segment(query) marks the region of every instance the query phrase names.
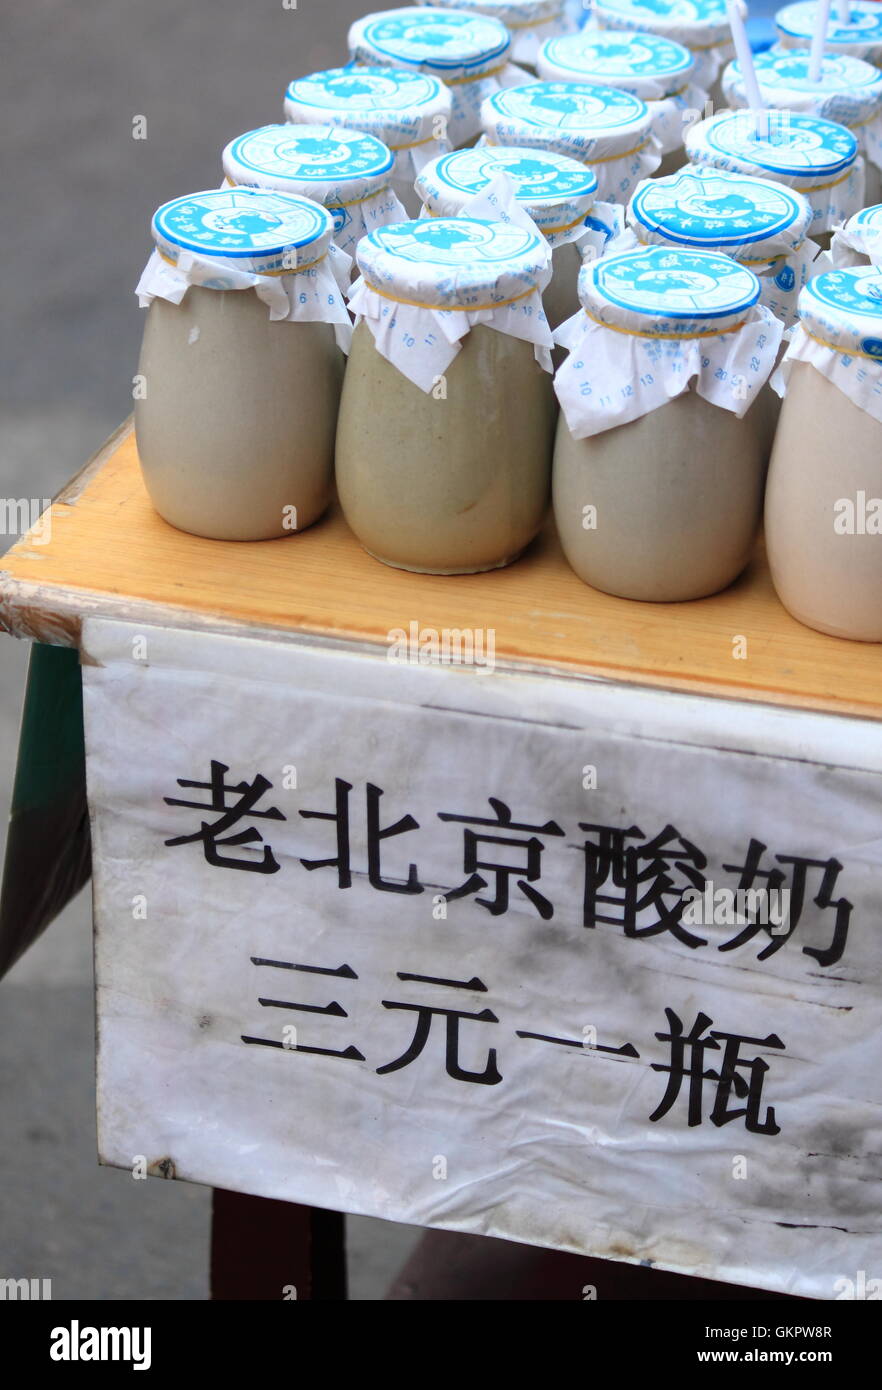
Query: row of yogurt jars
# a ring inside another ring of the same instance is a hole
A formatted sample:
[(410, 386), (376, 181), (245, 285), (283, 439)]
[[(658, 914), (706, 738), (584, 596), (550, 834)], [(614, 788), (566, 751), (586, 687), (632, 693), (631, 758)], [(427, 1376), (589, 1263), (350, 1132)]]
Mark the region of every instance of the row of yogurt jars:
[[(333, 222), (324, 208), (294, 195), (229, 188), (178, 200), (155, 214), (156, 260), (138, 287), (150, 305), (140, 371), (135, 427), (147, 486), (159, 513), (182, 529), (217, 538), (261, 538), (304, 529), (320, 517), (330, 497), (334, 459), (342, 508), (360, 543), (379, 560), (404, 569), (449, 574), (488, 570), (515, 560), (542, 527), (551, 476), (558, 530), (570, 565), (588, 584), (623, 597), (666, 602), (701, 597), (731, 584), (750, 557), (762, 509), (767, 447), (759, 400), (776, 360), (784, 325), (761, 302), (761, 282), (750, 268), (716, 252), (663, 245), (609, 254), (581, 269), (580, 312), (558, 332), (570, 353), (554, 380), (561, 411), (555, 444), (549, 330), (540, 299), (552, 272), (549, 244), (519, 206), (503, 221), (476, 215), (391, 224), (369, 233), (357, 246), (360, 275), (350, 295), (358, 320), (344, 376), (349, 325), (331, 255)], [(796, 617), (836, 634), (881, 640), (879, 551), (866, 527), (836, 528), (841, 496), (876, 497), (882, 435), (882, 276), (873, 265), (817, 275), (800, 293), (800, 320), (777, 379), (788, 387), (773, 453), (766, 526), (776, 587)]]

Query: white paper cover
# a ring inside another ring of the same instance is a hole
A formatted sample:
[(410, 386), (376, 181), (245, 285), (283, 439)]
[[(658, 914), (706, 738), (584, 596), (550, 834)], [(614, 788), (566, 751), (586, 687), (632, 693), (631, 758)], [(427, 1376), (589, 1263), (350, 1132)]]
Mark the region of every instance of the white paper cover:
[(598, 194), (602, 200), (625, 203), (638, 182), (656, 171), (661, 161), (661, 149), (652, 132), (652, 115), (646, 103), (631, 94), (613, 88), (582, 83), (537, 82), (525, 88), (499, 93), (486, 100), (482, 108), (482, 124), (488, 144), (552, 150), (590, 165), (598, 180)]
[(428, 74), (407, 72), (387, 67), (359, 68), (346, 67), (314, 73), (290, 83), (285, 96), (285, 115), (290, 123), (341, 126), (371, 134), (384, 143), (395, 157), (393, 176), (409, 183), (428, 162), (452, 148), (446, 134), (452, 110), (452, 95), (439, 78)]
[(732, 171), (781, 183), (805, 195), (813, 211), (810, 234), (824, 233), (851, 216), (863, 206), (865, 179), (863, 159), (858, 153), (858, 139), (847, 127), (821, 117), (789, 112), (769, 112), (768, 134), (758, 134), (753, 116), (746, 110), (722, 111), (689, 127), (684, 145), (691, 164)]
[[(421, 5), (481, 14), (496, 18), (509, 30), (512, 38), (512, 57), (515, 62), (534, 66), (541, 43), (547, 38), (572, 32), (577, 26), (576, 14), (561, 0), (416, 0)], [(578, 0), (579, 13), (584, 13), (581, 9), (581, 0)]]
[(417, 221), (376, 232), (359, 244), (357, 260), (361, 274), (349, 294), (351, 309), (369, 327), (378, 351), (421, 390), (430, 392), (458, 354), (463, 337), (478, 323), (533, 344), (537, 362), (550, 372), (553, 340), (541, 299), (552, 275), (551, 250), (524, 210), (514, 201), (506, 224), (496, 219), (494, 203), (485, 195), (477, 196), (468, 217)]
[[(863, 152), (876, 167), (882, 167), (882, 73), (872, 65), (857, 57), (846, 54), (825, 54), (818, 83), (809, 78), (810, 54), (803, 50), (784, 51), (774, 48), (753, 57), (762, 98), (778, 110), (815, 115), (848, 126), (857, 136)], [(738, 62), (734, 61), (727, 66), (723, 76), (723, 91), (730, 108), (744, 108), (749, 104)]]
[(452, 110), (448, 135), (453, 146), (463, 145), (479, 134), (481, 105), (485, 98), (504, 88), (531, 82), (531, 75), (511, 61), (512, 41), (508, 30), (497, 20), (478, 13), (429, 9), (414, 6), (368, 14), (351, 26), (348, 40), (351, 60), (357, 65), (386, 66), (439, 76), (451, 90)]
[(785, 355), (770, 384), (780, 395), (785, 395), (792, 364), (797, 361), (809, 363), (837, 387), (857, 406), (882, 424), (882, 273), (875, 265), (835, 271), (814, 278), (803, 290), (799, 302), (800, 322), (793, 333)]
[(725, 257), (706, 252), (678, 252), (655, 247), (616, 256), (608, 256), (581, 271), (579, 287), (583, 309), (555, 332), (555, 340), (570, 352), (554, 379), (556, 392), (573, 438), (583, 439), (644, 416), (692, 387), (707, 401), (743, 417), (773, 370), (784, 326), (759, 300), (759, 284), (754, 274)]
[(472, 200), (486, 190), (498, 218), (511, 221), (511, 202), (517, 202), (526, 212), (552, 248), (572, 242), (591, 246), (598, 255), (621, 226), (621, 207), (596, 200), (597, 179), (588, 166), (553, 152), (517, 147), (480, 145), (440, 157), (424, 169), (416, 181), (416, 191), (423, 201), (424, 214), (438, 217), (469, 215)]
[[(714, 84), (722, 68), (732, 56), (733, 50), (725, 0), (642, 0), (593, 0), (592, 19), (600, 28), (650, 32), (675, 40), (691, 50), (695, 59), (693, 81), (701, 88), (707, 90)], [(736, 0), (743, 17), (747, 16), (747, 6), (743, 0)]]
[(857, 212), (844, 226), (838, 228), (834, 234), (831, 245), (832, 264), (834, 268), (848, 268), (870, 263), (874, 265), (882, 265), (882, 205), (875, 205)]
[[(829, 13), (825, 35), (825, 48), (835, 53), (846, 53), (860, 57), (878, 67), (882, 61), (882, 10), (877, 0), (848, 0), (848, 24), (840, 22), (838, 6), (834, 3)], [(788, 4), (775, 13), (775, 22), (780, 48), (809, 49), (811, 44), (818, 7), (815, 0), (798, 0), (798, 3)]]

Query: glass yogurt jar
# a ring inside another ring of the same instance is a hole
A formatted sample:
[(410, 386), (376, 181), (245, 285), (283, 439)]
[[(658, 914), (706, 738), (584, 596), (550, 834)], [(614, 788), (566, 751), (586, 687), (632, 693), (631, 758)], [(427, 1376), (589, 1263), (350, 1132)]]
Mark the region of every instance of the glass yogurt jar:
[(351, 323), (340, 285), (349, 279), (350, 259), (332, 246), (333, 222), (327, 210), (304, 198), (272, 192), (231, 189), (195, 193), (162, 206), (153, 218), (154, 251), (136, 290), (143, 308), (148, 308), (137, 381), (134, 428), (144, 480), (155, 508), (164, 519), (185, 532), (220, 540), (263, 540), (303, 530), (322, 516), (332, 490), (334, 441), (344, 358), (351, 339)]
[(285, 99), (285, 116), (290, 123), (343, 127), (374, 136), (389, 148), (394, 158), (389, 184), (410, 217), (418, 215), (419, 207), (414, 190), (414, 179), (426, 164), (452, 148), (447, 135), (452, 105), (451, 93), (436, 76), (380, 67), (353, 71), (350, 67), (319, 72), (290, 82)]
[(753, 116), (747, 111), (724, 111), (691, 127), (686, 135), (686, 150), (692, 165), (727, 170), (781, 183), (806, 197), (812, 209), (811, 236), (822, 245), (833, 227), (861, 208), (864, 201), (864, 166), (856, 136), (843, 125), (815, 116), (788, 113), (780, 122), (771, 111), (767, 131), (759, 134)]
[(350, 296), (357, 322), (341, 405), (337, 443), (337, 482), (343, 513), (364, 549), (388, 565), (422, 573), (463, 574), (498, 568), (515, 560), (538, 532), (547, 509), (554, 416), (550, 350), (553, 343), (540, 298), (550, 276), (550, 250), (533, 225), (462, 217), (415, 221), (373, 232), (358, 247), (359, 278)]
[(486, 142), (489, 146), (513, 146), (546, 150), (570, 156), (590, 166), (598, 178), (598, 195), (605, 201), (625, 204), (639, 181), (657, 171), (661, 160), (660, 146), (652, 132), (652, 116), (645, 102), (630, 93), (610, 87), (582, 83), (538, 81), (528, 86), (500, 92), (484, 100), (481, 116)]
[[(723, 103), (719, 82), (722, 69), (734, 54), (725, 0), (593, 0), (591, 14), (592, 22), (602, 29), (650, 32), (683, 44), (693, 53), (695, 60), (693, 80), (701, 89), (708, 91), (714, 108)], [(740, 5), (742, 14), (746, 14), (746, 6)]]
[(834, 233), (831, 248), (831, 257), (834, 268), (847, 268), (870, 265), (882, 266), (882, 205), (875, 205), (859, 211), (841, 228)]
[(480, 135), (480, 110), (483, 99), (503, 87), (519, 85), (530, 80), (530, 74), (510, 61), (512, 44), (508, 29), (494, 18), (464, 10), (442, 10), (412, 6), (370, 14), (354, 23), (349, 32), (349, 54), (355, 66), (388, 67), (438, 76), (452, 92), (452, 110), (449, 129), (450, 143), (457, 148), (472, 143)]
[(704, 114), (709, 94), (692, 81), (695, 61), (689, 49), (673, 40), (649, 33), (589, 30), (573, 35), (546, 40), (540, 51), (537, 70), (540, 78), (553, 81), (577, 81), (614, 87), (630, 93), (646, 102), (652, 117), (652, 131), (659, 143), (663, 157), (658, 172), (662, 177), (686, 163), (684, 140), (689, 112)]
[[(808, 52), (773, 49), (756, 55), (754, 61), (761, 97), (773, 108), (785, 114), (787, 121), (793, 111), (823, 117), (848, 127), (856, 136), (866, 164), (865, 200), (875, 204), (882, 196), (882, 75), (877, 68), (859, 58), (844, 54), (826, 54), (822, 61), (819, 82), (809, 78), (810, 56)], [(747, 108), (748, 100), (739, 64), (733, 60), (723, 73), (723, 87), (728, 105), (733, 108)]]
[[(584, 254), (599, 255), (618, 229), (621, 209), (613, 205), (596, 203), (597, 179), (590, 168), (566, 156), (542, 150), (500, 146), (491, 148), (480, 146), (441, 156), (422, 171), (416, 183), (426, 217), (447, 217), (469, 214), (475, 199), (493, 186), (502, 171), (511, 182), (511, 193), (545, 237), (553, 253), (553, 276), (543, 299), (546, 315), (553, 329), (579, 309), (578, 278)], [(505, 192), (497, 195), (497, 217), (509, 209)]]
[(553, 492), (556, 523), (566, 558), (579, 577), (590, 586), (621, 597), (656, 603), (703, 598), (732, 584), (751, 557), (761, 518), (766, 459), (762, 425), (757, 425), (755, 403), (775, 361), (783, 327), (759, 301), (760, 283), (751, 270), (712, 252), (652, 247), (605, 257), (583, 268), (579, 285), (584, 311), (555, 335), (571, 352), (554, 381), (561, 408), (554, 459)]
[(281, 124), (264, 126), (236, 138), (222, 151), (223, 169), (228, 186), (273, 189), (308, 197), (324, 206), (333, 217), (336, 246), (351, 256), (360, 238), (376, 227), (403, 220), (407, 214), (389, 184), (395, 158), (386, 146), (374, 136), (341, 127)]
[(765, 513), (767, 547), (773, 583), (785, 608), (803, 624), (834, 636), (866, 641), (882, 642), (882, 272), (874, 265), (826, 273), (813, 279), (800, 296), (800, 320), (774, 384), (785, 393), (769, 474)]
[[(837, 4), (835, 0), (829, 13), (824, 42), (825, 50), (835, 54), (844, 53), (861, 58), (877, 67), (882, 66), (882, 10), (877, 0), (848, 0), (848, 24), (841, 23)], [(815, 0), (798, 0), (798, 3), (788, 4), (776, 12), (775, 21), (778, 37), (778, 46), (782, 49), (810, 49), (818, 8)]]
[(535, 66), (538, 51), (544, 39), (573, 31), (577, 23), (563, 0), (418, 0), (418, 4), (446, 9), (455, 9), (470, 13), (478, 13), (498, 19), (512, 34), (513, 45), (512, 56), (515, 62), (532, 70)]

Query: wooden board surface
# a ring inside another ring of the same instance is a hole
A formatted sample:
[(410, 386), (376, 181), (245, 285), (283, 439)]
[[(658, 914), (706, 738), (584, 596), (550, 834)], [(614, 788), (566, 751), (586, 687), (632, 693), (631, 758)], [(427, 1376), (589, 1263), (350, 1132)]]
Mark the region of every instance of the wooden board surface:
[[(154, 513), (141, 480), (133, 434), (123, 429), (53, 506), (51, 542), (38, 546), (26, 535), (0, 562), (0, 626), (16, 635), (77, 646), (82, 615), (105, 615), (142, 622), (227, 630), (243, 625), (263, 635), (296, 635), (387, 645), (389, 631), (409, 628), (494, 630), (497, 664), (513, 665), (882, 719), (882, 647), (826, 637), (800, 625), (787, 614), (775, 596), (761, 546), (747, 573), (726, 593), (700, 602), (671, 605), (635, 603), (606, 596), (583, 585), (566, 565), (551, 524), (518, 564), (490, 574), (451, 578), (409, 575), (378, 564), (362, 551), (337, 510), (309, 531), (274, 542), (242, 544), (201, 540), (175, 530)], [(739, 638), (746, 642), (746, 657), (738, 660)]]

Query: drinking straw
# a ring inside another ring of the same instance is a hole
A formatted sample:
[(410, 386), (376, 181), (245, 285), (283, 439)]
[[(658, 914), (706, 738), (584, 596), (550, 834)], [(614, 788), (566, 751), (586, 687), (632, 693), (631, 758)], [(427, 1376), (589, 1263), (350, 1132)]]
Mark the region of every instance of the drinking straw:
[[(761, 95), (753, 60), (753, 56), (744, 21), (737, 0), (726, 0), (726, 8), (738, 61), (744, 82), (748, 105), (754, 115), (756, 134), (763, 139), (768, 136), (768, 113)], [(828, 7), (831, 0), (827, 0)]]
[(831, 0), (818, 0), (810, 54), (809, 70), (808, 75), (810, 81), (815, 83), (820, 80), (824, 49), (831, 8)]
[(850, 7), (849, 0), (837, 0), (838, 8), (838, 15), (839, 23), (847, 26), (850, 22)]

